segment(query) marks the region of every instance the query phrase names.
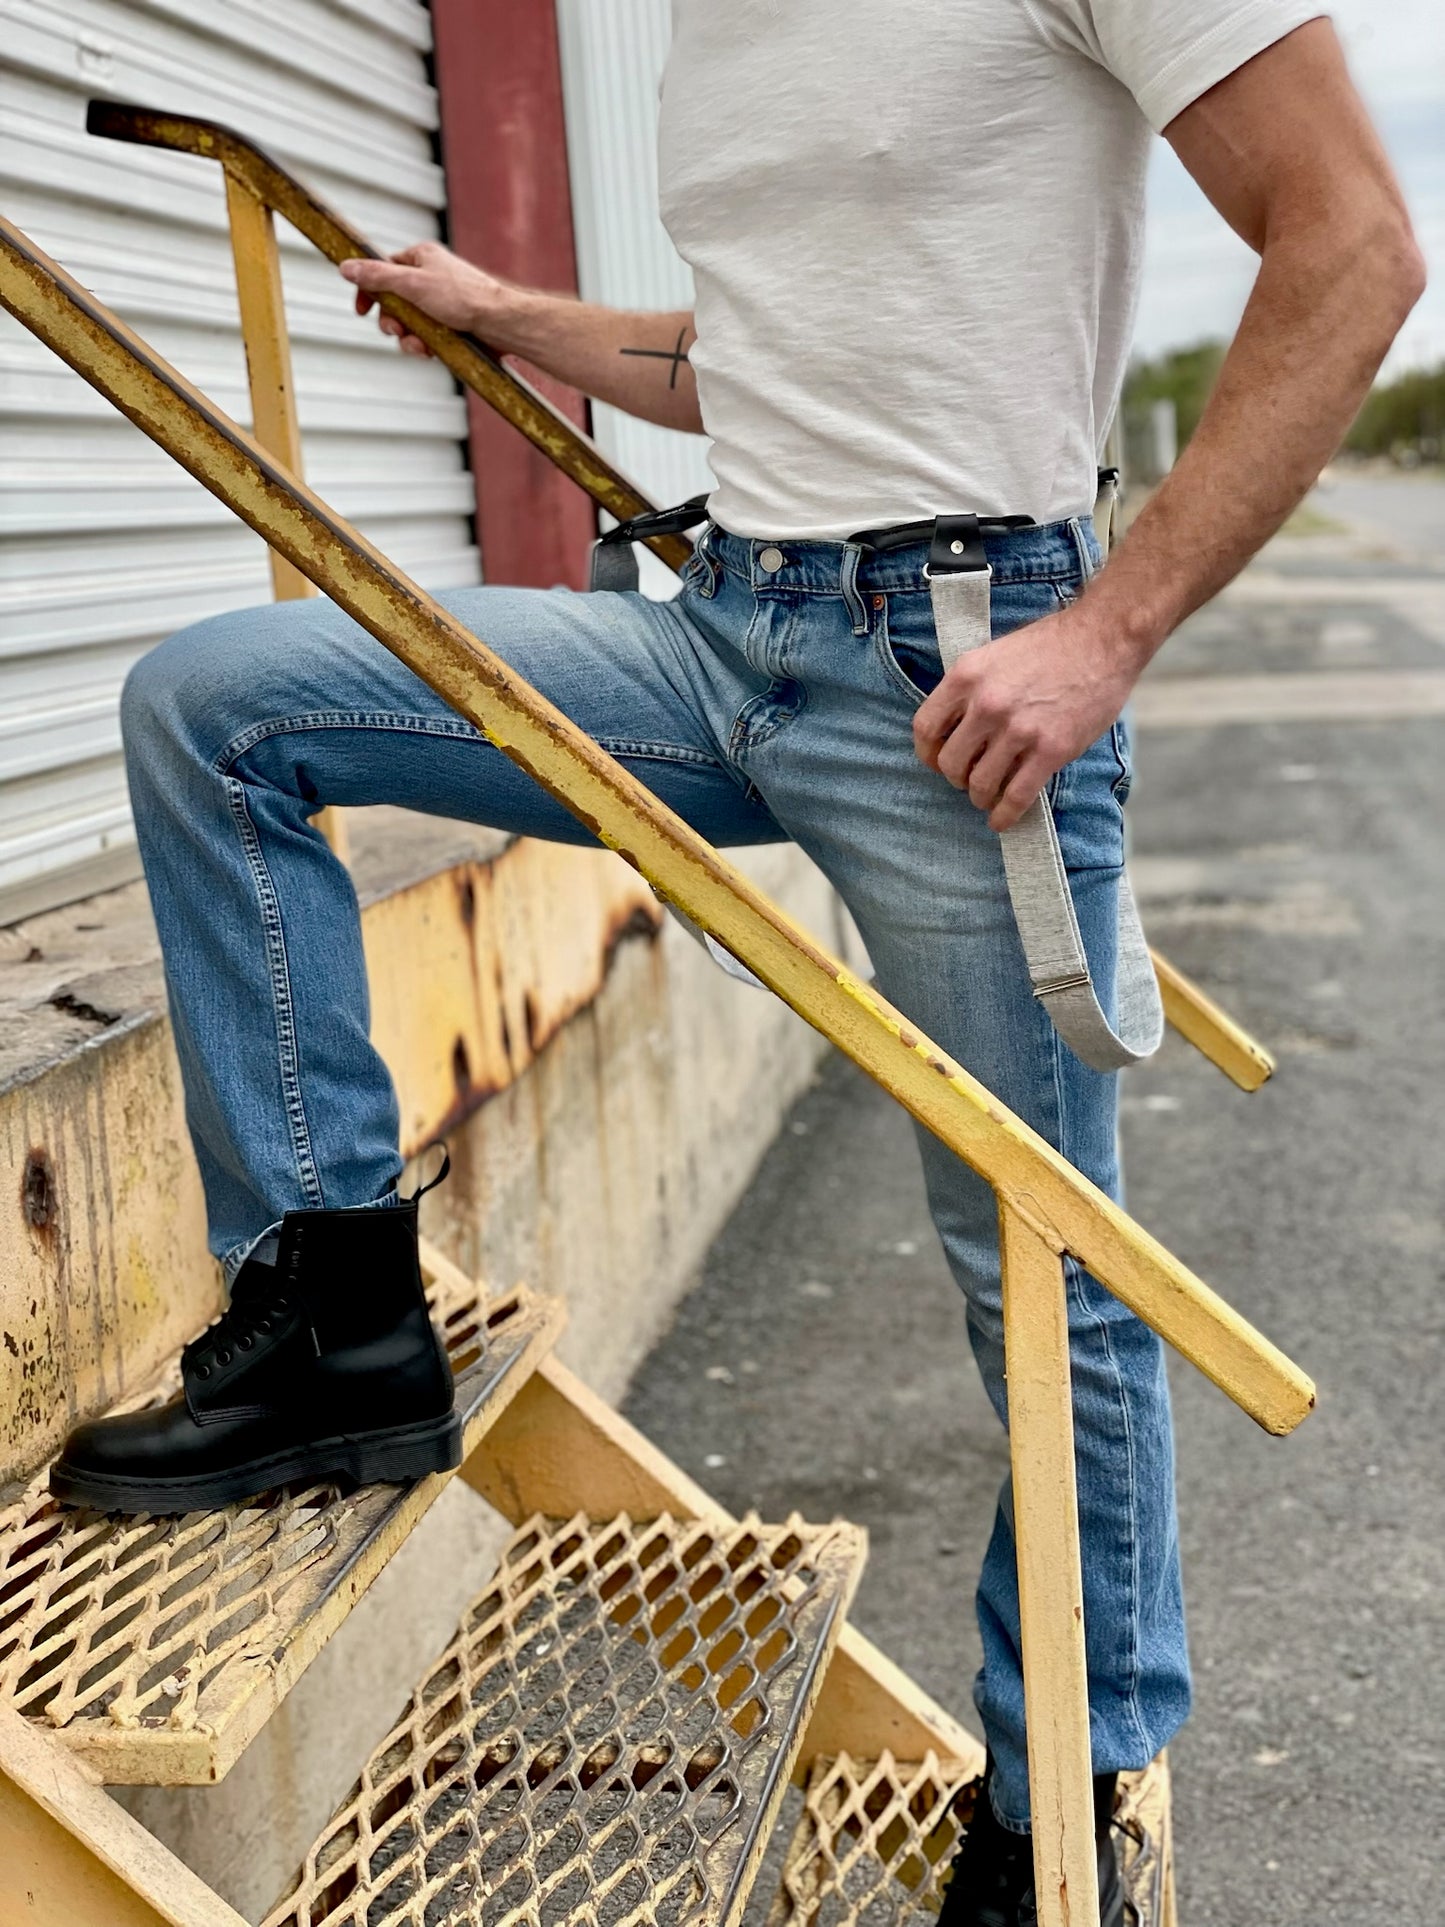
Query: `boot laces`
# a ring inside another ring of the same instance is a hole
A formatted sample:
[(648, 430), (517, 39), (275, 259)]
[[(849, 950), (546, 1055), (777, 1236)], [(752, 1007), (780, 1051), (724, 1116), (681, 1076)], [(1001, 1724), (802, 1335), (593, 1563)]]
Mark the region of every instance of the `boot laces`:
[(247, 1262), (233, 1283), (231, 1302), (217, 1319), (182, 1351), (183, 1370), (205, 1381), (217, 1367), (229, 1366), (236, 1354), (252, 1351), (258, 1337), (271, 1334), (292, 1310), (295, 1302), (278, 1268)]

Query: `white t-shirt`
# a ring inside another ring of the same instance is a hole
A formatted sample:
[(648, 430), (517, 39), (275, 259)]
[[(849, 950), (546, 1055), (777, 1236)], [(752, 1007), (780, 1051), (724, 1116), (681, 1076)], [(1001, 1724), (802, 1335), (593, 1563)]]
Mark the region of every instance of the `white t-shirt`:
[(695, 275), (698, 341), (692, 354), (717, 482), (710, 509), (721, 526), (742, 536), (838, 539), (856, 530), (958, 510), (1062, 520), (1092, 505), (1097, 458), (1122, 386), (1137, 298), (1149, 129), (1160, 129), (1216, 82), (1322, 9), (1316, 0), (674, 0), (674, 39), (661, 90), (660, 169), (663, 220)]

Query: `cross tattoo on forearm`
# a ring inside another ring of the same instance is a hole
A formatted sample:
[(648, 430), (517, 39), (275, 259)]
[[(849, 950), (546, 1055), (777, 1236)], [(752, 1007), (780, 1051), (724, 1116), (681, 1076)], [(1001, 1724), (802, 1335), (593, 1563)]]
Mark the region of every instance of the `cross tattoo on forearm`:
[(653, 358), (669, 361), (671, 365), (669, 388), (675, 391), (680, 368), (689, 363), (690, 358), (684, 347), (688, 331), (686, 325), (679, 333), (675, 348), (671, 350), (631, 347), (625, 347), (620, 350), (621, 355), (642, 358)]

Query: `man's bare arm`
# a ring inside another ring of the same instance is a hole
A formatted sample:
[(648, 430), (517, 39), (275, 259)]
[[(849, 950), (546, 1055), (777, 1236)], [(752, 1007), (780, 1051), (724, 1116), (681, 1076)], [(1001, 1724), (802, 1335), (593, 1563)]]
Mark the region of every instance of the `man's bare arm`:
[(1262, 258), (1256, 284), (1212, 398), (1191, 441), (1108, 564), (1071, 608), (963, 658), (919, 711), (914, 732), (920, 757), (968, 793), (999, 830), (1012, 826), (1055, 771), (1084, 750), (1117, 717), (1143, 667), (1179, 623), (1234, 577), (1301, 500), (1341, 441), (1395, 335), (1423, 288), (1423, 266), (1393, 173), (1350, 79), (1332, 26), (1320, 19), (1295, 30), (1196, 101), (1166, 129), (1166, 136), (1218, 210)]
[[(393, 291), (445, 324), (477, 335), (497, 351), (519, 357), (586, 394), (641, 418), (672, 428), (701, 432), (696, 384), (688, 357), (695, 335), (691, 313), (634, 314), (515, 286), (465, 261), (437, 243), (421, 243), (386, 261), (350, 260), (340, 270), (357, 289), (357, 312), (368, 313), (380, 293)], [(426, 354), (425, 346), (384, 313), (379, 324), (407, 353)]]

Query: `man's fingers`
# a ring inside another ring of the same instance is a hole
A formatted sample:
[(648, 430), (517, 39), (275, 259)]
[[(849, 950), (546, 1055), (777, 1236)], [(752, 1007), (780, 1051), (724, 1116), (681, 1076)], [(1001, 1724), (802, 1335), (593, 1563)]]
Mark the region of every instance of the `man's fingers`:
[[(377, 305), (377, 295), (392, 292), (412, 299), (416, 280), (420, 278), (418, 270), (400, 256), (391, 261), (376, 261), (358, 258), (340, 263), (340, 272), (357, 287), (355, 306), (358, 314), (365, 316)], [(378, 324), (382, 333), (397, 341), (404, 352), (424, 358), (431, 356), (431, 350), (397, 318), (383, 311), (378, 314)], [(404, 255), (415, 256), (419, 250), (409, 248)]]
[(1053, 773), (1046, 758), (1035, 752), (1022, 760), (1005, 786), (1001, 795), (989, 814), (989, 826), (998, 833), (1013, 828), (1040, 794)]
[(936, 686), (915, 714), (912, 727), (917, 755), (928, 767), (938, 769), (939, 754), (962, 719), (967, 706), (968, 688), (955, 670)]
[(966, 715), (938, 752), (934, 768), (955, 787), (962, 790), (968, 788), (974, 766), (987, 749), (989, 740), (987, 727), (981, 719), (970, 713)]
[(1000, 800), (1011, 778), (1029, 752), (1028, 747), (1010, 732), (1005, 731), (992, 738), (975, 757), (967, 773), (967, 788), (970, 801), (981, 811), (990, 812)]
[(352, 285), (370, 294), (389, 293), (408, 295), (422, 277), (422, 270), (398, 260), (393, 261), (353, 258), (339, 263), (339, 271)]

